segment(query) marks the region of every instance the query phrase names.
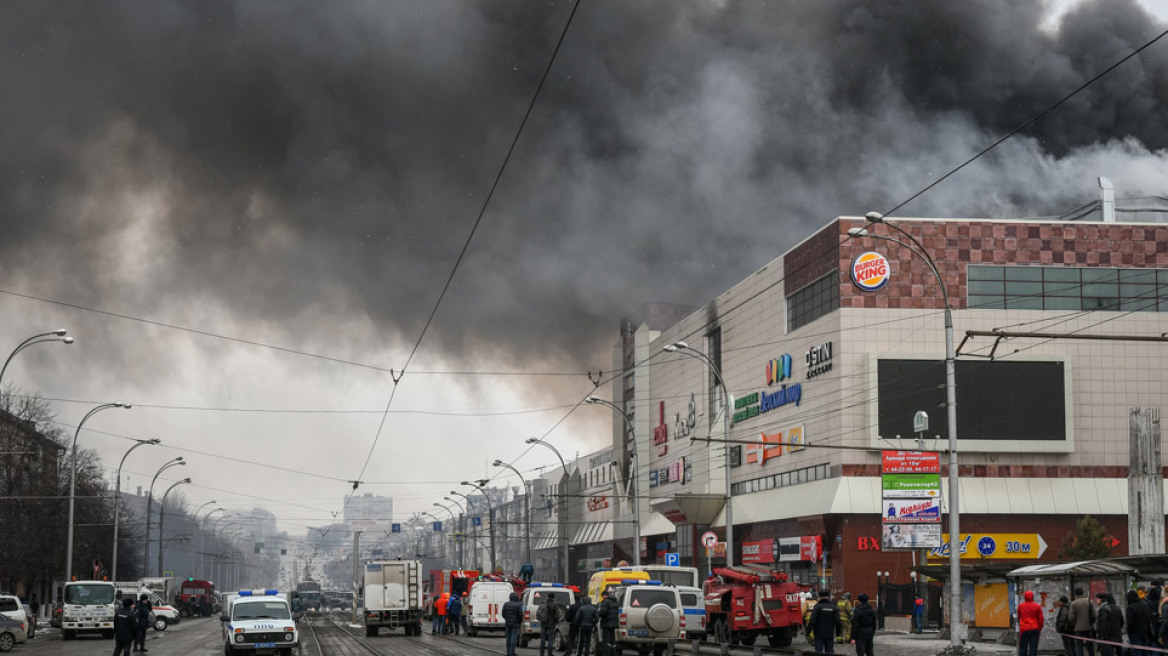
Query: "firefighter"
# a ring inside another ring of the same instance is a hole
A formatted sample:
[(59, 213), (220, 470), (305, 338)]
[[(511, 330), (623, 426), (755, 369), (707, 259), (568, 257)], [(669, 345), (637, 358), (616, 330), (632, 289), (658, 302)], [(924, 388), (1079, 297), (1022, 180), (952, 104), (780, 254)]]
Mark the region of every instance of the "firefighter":
[(836, 639), (836, 644), (842, 644), (851, 633), (851, 625), (854, 606), (851, 600), (852, 597), (850, 592), (845, 592), (836, 604), (839, 611), (839, 616), (841, 627), (841, 632)]
[(808, 592), (803, 595), (802, 610), (802, 617), (805, 635), (808, 644), (813, 644), (814, 640), (813, 633), (809, 623), (812, 611), (816, 603), (811, 593)]

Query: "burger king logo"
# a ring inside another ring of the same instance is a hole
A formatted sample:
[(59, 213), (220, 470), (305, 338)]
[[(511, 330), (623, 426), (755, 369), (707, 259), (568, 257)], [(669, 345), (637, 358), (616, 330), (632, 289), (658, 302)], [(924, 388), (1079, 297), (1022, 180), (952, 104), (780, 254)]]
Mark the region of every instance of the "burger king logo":
[(881, 254), (874, 252), (865, 252), (856, 257), (851, 264), (851, 277), (855, 285), (864, 291), (876, 291), (886, 285), (890, 277), (889, 261)]

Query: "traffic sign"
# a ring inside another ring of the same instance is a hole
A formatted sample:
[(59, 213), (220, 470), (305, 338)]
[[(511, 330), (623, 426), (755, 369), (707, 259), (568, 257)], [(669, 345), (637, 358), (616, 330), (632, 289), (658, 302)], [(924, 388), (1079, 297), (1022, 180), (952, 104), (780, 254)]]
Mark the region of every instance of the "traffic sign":
[(391, 532), (394, 533), (401, 533), (401, 524), (399, 523), (392, 523), (391, 526)]
[[(1040, 534), (986, 534), (974, 533), (972, 534), (963, 534), (959, 544), (962, 560), (995, 559), (1035, 560), (1041, 557), (1047, 548), (1047, 544)], [(948, 558), (950, 550), (949, 534), (942, 534), (942, 546), (930, 550), (927, 555), (931, 559)]]
[(701, 544), (707, 548), (711, 548), (715, 546), (718, 542), (718, 538), (716, 534), (712, 531), (708, 531), (703, 533), (701, 537)]
[(680, 554), (674, 552), (672, 553), (665, 553), (665, 565), (672, 567), (680, 567)]

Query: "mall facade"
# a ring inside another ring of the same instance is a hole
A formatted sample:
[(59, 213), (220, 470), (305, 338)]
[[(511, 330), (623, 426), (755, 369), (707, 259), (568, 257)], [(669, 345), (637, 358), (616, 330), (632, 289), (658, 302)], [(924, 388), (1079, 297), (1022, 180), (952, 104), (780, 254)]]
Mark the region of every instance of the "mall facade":
[[(632, 421), (613, 416), (613, 459), (638, 478), (643, 561), (660, 562), (670, 552), (707, 572), (707, 552), (698, 539), (709, 530), (725, 540), (726, 475), (732, 492), (734, 560), (782, 569), (801, 581), (855, 593), (914, 588), (918, 565), (935, 564), (941, 573), (946, 549), (907, 548), (915, 544), (940, 544), (950, 503), (944, 484), (932, 518), (926, 510), (922, 524), (892, 524), (882, 472), (882, 450), (946, 449), (944, 294), (925, 260), (883, 236), (918, 245), (935, 259), (953, 309), (957, 343), (957, 431), (963, 558), (970, 584), (983, 583), (1014, 567), (1059, 559), (1063, 539), (1086, 514), (1108, 527), (1118, 556), (1128, 551), (1130, 411), (1164, 406), (1168, 344), (1128, 338), (1162, 336), (1168, 328), (1168, 224), (1015, 220), (896, 219), (906, 235), (865, 219), (841, 216), (700, 309), (651, 304), (622, 323), (611, 399)], [(613, 556), (625, 557), (632, 548), (631, 522), (611, 524)], [(914, 420), (922, 412), (928, 416), (928, 429), (914, 432)], [(722, 541), (711, 556), (714, 565), (724, 560)], [(971, 336), (998, 329), (1014, 337)], [(951, 474), (941, 454), (941, 481)]]

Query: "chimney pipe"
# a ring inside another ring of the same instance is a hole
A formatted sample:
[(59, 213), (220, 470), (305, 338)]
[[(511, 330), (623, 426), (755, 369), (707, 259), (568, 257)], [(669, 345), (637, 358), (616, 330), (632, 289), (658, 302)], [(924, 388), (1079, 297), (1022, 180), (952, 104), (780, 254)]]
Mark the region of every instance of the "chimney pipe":
[(1101, 205), (1102, 221), (1108, 223), (1115, 223), (1114, 204), (1114, 188), (1112, 182), (1107, 178), (1102, 176), (1098, 178), (1098, 183), (1101, 190)]

